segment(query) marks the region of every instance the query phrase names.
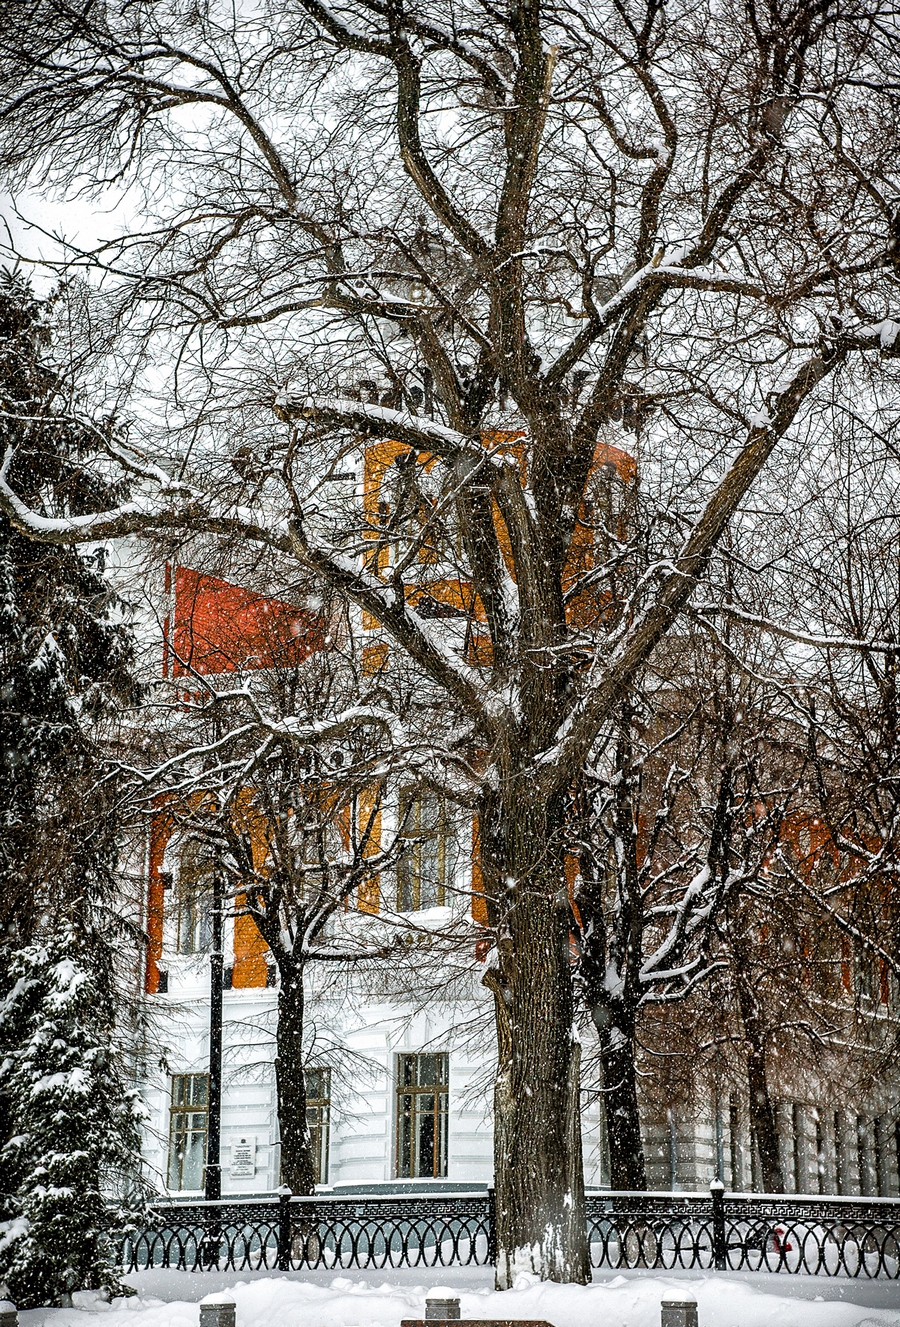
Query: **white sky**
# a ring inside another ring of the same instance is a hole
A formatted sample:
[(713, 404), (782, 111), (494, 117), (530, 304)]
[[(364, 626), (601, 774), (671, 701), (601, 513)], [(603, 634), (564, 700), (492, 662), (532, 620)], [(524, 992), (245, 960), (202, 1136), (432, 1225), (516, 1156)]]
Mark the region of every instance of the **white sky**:
[(10, 265), (18, 255), (31, 278), (37, 294), (44, 293), (45, 287), (55, 283), (56, 278), (46, 264), (60, 261), (66, 253), (65, 241), (86, 249), (96, 246), (101, 240), (119, 234), (136, 220), (134, 210), (128, 204), (126, 195), (111, 192), (108, 201), (74, 196), (57, 198), (32, 191), (19, 191), (14, 195), (0, 189), (0, 262)]

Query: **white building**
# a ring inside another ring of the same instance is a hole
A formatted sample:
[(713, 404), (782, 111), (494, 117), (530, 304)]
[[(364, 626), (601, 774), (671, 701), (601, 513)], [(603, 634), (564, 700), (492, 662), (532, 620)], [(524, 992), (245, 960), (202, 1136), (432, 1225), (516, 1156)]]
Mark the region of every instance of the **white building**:
[[(479, 985), (479, 964), (473, 951), (466, 975), (420, 999), (393, 988), (310, 970), (306, 1085), (321, 1186), (335, 1191), (469, 1189), (488, 1186), (492, 1177), (491, 1091), (493, 1043), (491, 996)], [(207, 1148), (210, 998), (210, 925), (190, 845), (159, 818), (150, 832), (142, 871), (143, 921), (150, 940), (142, 980), (150, 1013), (150, 1044), (144, 1047), (142, 1087), (148, 1109), (145, 1153), (150, 1176), (161, 1191), (183, 1198), (202, 1197)], [(279, 1187), (279, 1139), (274, 1070), (277, 975), (271, 957), (249, 917), (227, 917), (224, 925), (223, 1068), (221, 1151), (222, 1196), (272, 1193)], [(829, 1077), (840, 1063), (833, 1058), (820, 1077), (787, 1077), (778, 1114), (787, 1191), (898, 1194), (900, 1092), (896, 1081), (873, 1088), (852, 1102)], [(689, 1110), (644, 1100), (644, 1134), (650, 1189), (703, 1189), (719, 1174), (729, 1188), (751, 1190), (759, 1185), (747, 1123), (746, 1086), (740, 1082), (699, 1090)], [(164, 671), (173, 687), (188, 686), (188, 670), (177, 663), (189, 647), (198, 674), (242, 669), (235, 641), (257, 651), (250, 667), (260, 668), (259, 613), (287, 627), (286, 639), (299, 640), (304, 611), (179, 567), (169, 579), (159, 613), (164, 639)], [(423, 798), (407, 811), (418, 828), (415, 847), (401, 873), (386, 874), (379, 887), (409, 941), (422, 939), (454, 914), (478, 916), (471, 822), (448, 818)], [(601, 1094), (594, 1094), (582, 1114), (586, 1185), (609, 1185)], [(383, 829), (395, 829), (401, 791), (394, 807), (385, 805)], [(897, 1011), (873, 1007), (873, 1015), (893, 1020)], [(375, 916), (355, 914), (364, 926), (381, 924)], [(373, 914), (371, 899), (359, 909)]]

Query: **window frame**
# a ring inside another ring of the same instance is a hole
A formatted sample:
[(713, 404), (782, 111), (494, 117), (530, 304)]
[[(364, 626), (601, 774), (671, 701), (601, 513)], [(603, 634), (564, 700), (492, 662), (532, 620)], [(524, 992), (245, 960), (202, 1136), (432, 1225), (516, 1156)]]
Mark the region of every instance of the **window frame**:
[[(453, 819), (448, 809), (447, 800), (436, 793), (408, 789), (401, 791), (399, 805), (400, 840), (405, 844), (396, 868), (396, 906), (399, 913), (417, 912), (432, 907), (446, 907), (456, 864), (457, 848), (453, 832)], [(423, 868), (420, 844), (435, 842), (437, 860), (436, 877), (434, 881), (435, 901), (423, 902), (423, 887), (431, 885)], [(436, 809), (435, 828), (422, 827), (422, 807), (429, 799), (433, 799)]]
[[(191, 837), (182, 844), (178, 861), (178, 878), (175, 884), (174, 915), (175, 926), (174, 951), (176, 955), (187, 958), (208, 956), (212, 951), (212, 914), (214, 906), (214, 892), (215, 862), (211, 855), (204, 858), (202, 854), (205, 846), (201, 840)], [(184, 937), (190, 930), (190, 944), (185, 946)], [(188, 863), (188, 856), (195, 853), (197, 859)], [(207, 888), (201, 888), (202, 881), (210, 881)]]
[[(304, 1069), (304, 1087), (306, 1099), (306, 1119), (314, 1161), (315, 1183), (323, 1185), (328, 1183), (330, 1157), (331, 1068), (326, 1066), (315, 1066)], [(319, 1088), (324, 1087), (325, 1091), (313, 1096), (310, 1091), (310, 1079), (312, 1075), (319, 1075)]]
[[(396, 1056), (395, 1127), (395, 1179), (447, 1179), (449, 1170), (449, 1052), (402, 1052)], [(417, 1139), (419, 1122), (430, 1113), (432, 1117), (432, 1163), (430, 1172), (423, 1172)], [(428, 1059), (438, 1061), (437, 1080), (431, 1083), (405, 1082), (405, 1067), (411, 1066), (413, 1080), (418, 1079), (421, 1062)], [(430, 1111), (421, 1109), (417, 1103), (428, 1098), (434, 1103)], [(404, 1106), (404, 1099), (408, 1099), (409, 1105)]]
[[(170, 1074), (168, 1149), (167, 1160), (166, 1183), (169, 1192), (197, 1192), (204, 1188), (208, 1149), (209, 1123), (209, 1074), (205, 1072), (186, 1072)], [(200, 1171), (200, 1184), (188, 1187), (184, 1183), (184, 1162), (188, 1149), (183, 1144), (179, 1153), (175, 1149), (175, 1139), (180, 1135), (183, 1139), (192, 1134), (200, 1134), (202, 1138), (202, 1159)], [(202, 1081), (204, 1088), (204, 1099), (202, 1103), (184, 1100), (186, 1087), (189, 1081), (194, 1085)], [(201, 1115), (203, 1119), (202, 1129), (195, 1124), (187, 1125), (192, 1116)], [(179, 1082), (182, 1086), (182, 1101), (176, 1102), (176, 1086)], [(173, 1184), (173, 1163), (177, 1161), (177, 1184)], [(176, 1130), (176, 1119), (179, 1115), (184, 1118), (184, 1125)]]

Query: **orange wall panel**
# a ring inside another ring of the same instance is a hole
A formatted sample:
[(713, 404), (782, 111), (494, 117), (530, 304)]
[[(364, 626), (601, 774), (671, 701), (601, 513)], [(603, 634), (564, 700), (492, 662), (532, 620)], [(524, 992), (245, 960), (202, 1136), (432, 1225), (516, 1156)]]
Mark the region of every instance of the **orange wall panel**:
[(149, 835), (147, 913), (146, 931), (147, 935), (147, 945), (145, 975), (145, 992), (154, 994), (158, 992), (160, 970), (159, 965), (162, 954), (165, 895), (162, 868), (165, 852), (173, 828), (171, 818), (163, 813), (157, 813), (151, 821)]
[(472, 848), (471, 869), (472, 889), (471, 912), (473, 920), (482, 925), (488, 925), (488, 916), (487, 903), (484, 892), (484, 884), (480, 848), (480, 824), (478, 816), (473, 816), (472, 823)]
[(266, 957), (268, 949), (252, 917), (239, 912), (234, 921), (234, 960), (232, 978), (232, 987), (241, 989), (252, 988), (265, 988), (268, 966)]
[(218, 674), (241, 670), (295, 665), (324, 647), (324, 624), (318, 615), (282, 601), (264, 596), (179, 565), (174, 576), (174, 622), (170, 641), (168, 630), (164, 644), (164, 672), (171, 654), (173, 677), (190, 673)]
[[(364, 789), (359, 798), (358, 815), (358, 832), (366, 837), (363, 846), (363, 857), (376, 856), (381, 850), (381, 833), (380, 786), (369, 789)], [(360, 885), (358, 890), (357, 905), (359, 911), (376, 915), (380, 910), (380, 875), (375, 874)]]

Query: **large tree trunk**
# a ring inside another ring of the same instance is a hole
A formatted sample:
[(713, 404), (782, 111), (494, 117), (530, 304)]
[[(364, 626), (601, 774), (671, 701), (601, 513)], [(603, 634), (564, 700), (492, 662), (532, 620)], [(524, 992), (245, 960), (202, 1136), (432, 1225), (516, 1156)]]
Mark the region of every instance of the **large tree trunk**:
[(279, 967), (280, 977), (275, 1067), (279, 1123), (281, 1143), (281, 1183), (298, 1195), (312, 1194), (315, 1189), (315, 1170), (307, 1119), (307, 1107), (303, 1066), (304, 991), (302, 966), (282, 957)]
[(618, 1005), (603, 1005), (591, 1011), (598, 1030), (610, 1160), (611, 1188), (619, 1190), (645, 1190), (647, 1186), (645, 1161), (639, 1116), (635, 1054), (635, 1011)]
[(769, 1193), (784, 1193), (784, 1180), (780, 1157), (775, 1107), (769, 1091), (767, 1072), (765, 1035), (759, 1012), (757, 997), (748, 980), (749, 975), (739, 969), (737, 983), (740, 1010), (748, 1049), (747, 1071), (748, 1079), (750, 1128), (759, 1158), (763, 1191)]
[(498, 964), (484, 978), (495, 997), (498, 1052), (494, 1129), (497, 1260), (496, 1288), (510, 1288), (517, 1273), (525, 1270), (546, 1279), (584, 1283), (591, 1280), (585, 1217), (579, 1098), (580, 1049), (574, 1034), (569, 912), (559, 833), (561, 808), (539, 803), (524, 781), (518, 781), (482, 811), (482, 855), (490, 904), (497, 931)]

